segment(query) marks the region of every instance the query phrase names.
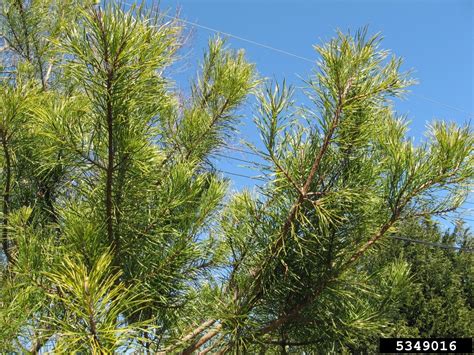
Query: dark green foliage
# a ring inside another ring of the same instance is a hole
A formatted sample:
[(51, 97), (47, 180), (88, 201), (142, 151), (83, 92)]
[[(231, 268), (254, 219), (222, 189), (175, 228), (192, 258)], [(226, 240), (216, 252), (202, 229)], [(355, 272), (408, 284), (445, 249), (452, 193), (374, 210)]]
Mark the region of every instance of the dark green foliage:
[[(410, 328), (408, 332), (421, 337), (469, 337), (474, 332), (472, 321), (474, 315), (472, 307), (473, 285), (473, 258), (471, 253), (444, 249), (406, 243), (398, 241), (387, 242), (380, 255), (380, 261), (392, 259), (395, 255), (408, 262), (411, 268), (413, 285), (397, 312), (397, 321)], [(465, 248), (472, 248), (472, 234), (460, 225), (452, 232), (441, 232), (440, 227), (428, 220), (417, 222), (407, 223), (400, 232), (401, 236), (453, 246), (461, 246)]]

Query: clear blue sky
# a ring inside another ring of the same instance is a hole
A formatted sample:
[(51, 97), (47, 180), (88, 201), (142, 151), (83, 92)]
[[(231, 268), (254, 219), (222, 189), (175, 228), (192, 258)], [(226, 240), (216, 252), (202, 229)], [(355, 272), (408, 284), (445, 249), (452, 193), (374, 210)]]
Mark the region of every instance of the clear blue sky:
[[(362, 0), (358, 1), (250, 0), (161, 0), (160, 8), (174, 14), (179, 7), (181, 18), (290, 52), (304, 57), (318, 59), (312, 45), (321, 43), (334, 36), (336, 28), (353, 31), (368, 24), (370, 33), (381, 32), (384, 38), (382, 46), (405, 59), (404, 69), (414, 69), (414, 77), (420, 81), (404, 102), (397, 102), (396, 109), (400, 114), (407, 114), (411, 122), (411, 133), (414, 137), (421, 138), (426, 123), (435, 118), (455, 121), (461, 123), (467, 121), (474, 111), (473, 104), (473, 69), (474, 17), (473, 0)], [(286, 78), (288, 82), (298, 86), (302, 84), (298, 76), (307, 77), (312, 67), (311, 63), (234, 39), (230, 38), (228, 42), (234, 48), (245, 48), (249, 60), (256, 63), (260, 75), (279, 79)], [(199, 28), (195, 28), (187, 46), (188, 56), (174, 77), (178, 85), (184, 88), (196, 71), (196, 63), (202, 58), (208, 39), (214, 33)], [(251, 111), (245, 109), (240, 138), (254, 142), (259, 140), (252, 122)], [(216, 165), (223, 170), (248, 175), (256, 175), (254, 171), (238, 166), (242, 164), (228, 159), (220, 159)], [(251, 187), (256, 181), (228, 175), (232, 178), (234, 188)], [(253, 158), (236, 152), (225, 153), (240, 158)], [(427, 100), (426, 98), (441, 102), (447, 106)], [(469, 199), (474, 202), (474, 195)]]

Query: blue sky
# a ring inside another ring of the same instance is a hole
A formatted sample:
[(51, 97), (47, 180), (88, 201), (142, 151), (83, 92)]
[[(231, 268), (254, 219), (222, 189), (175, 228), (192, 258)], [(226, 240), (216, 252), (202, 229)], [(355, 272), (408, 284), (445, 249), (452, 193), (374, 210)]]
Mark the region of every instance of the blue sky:
[[(405, 59), (404, 69), (414, 69), (413, 76), (419, 81), (405, 101), (397, 102), (395, 109), (401, 114), (406, 114), (412, 123), (410, 134), (417, 138), (422, 136), (426, 123), (434, 119), (452, 120), (461, 123), (468, 121), (474, 111), (473, 104), (473, 56), (474, 30), (473, 0), (363, 0), (355, 1), (345, 0), (321, 1), (285, 0), (161, 0), (160, 8), (174, 14), (178, 7), (183, 19), (284, 50), (306, 58), (318, 59), (312, 45), (320, 44), (334, 36), (336, 29), (353, 31), (368, 24), (370, 34), (381, 32), (384, 38), (382, 46)], [(284, 79), (297, 86), (302, 86), (301, 77), (306, 78), (314, 65), (308, 62), (229, 37), (228, 44), (235, 48), (244, 48), (250, 61), (255, 63), (261, 76)], [(186, 48), (187, 56), (174, 77), (178, 85), (184, 89), (196, 71), (196, 63), (201, 59), (208, 40), (215, 33), (195, 27)], [(254, 142), (259, 140), (252, 121), (252, 112), (245, 109), (239, 138)], [(216, 166), (223, 170), (246, 175), (256, 175), (254, 171), (241, 167), (242, 163), (221, 157)], [(253, 186), (257, 181), (228, 175), (233, 181), (234, 190)], [(236, 152), (224, 153), (239, 158), (254, 159), (254, 157)], [(469, 199), (474, 202), (474, 196)]]

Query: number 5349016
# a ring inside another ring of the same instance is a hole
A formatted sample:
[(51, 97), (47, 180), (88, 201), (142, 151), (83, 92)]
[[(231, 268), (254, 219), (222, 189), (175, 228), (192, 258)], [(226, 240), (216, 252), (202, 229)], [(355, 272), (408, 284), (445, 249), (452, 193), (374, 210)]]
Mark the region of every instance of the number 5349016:
[(456, 341), (447, 342), (445, 341), (430, 340), (418, 341), (405, 340), (401, 340), (396, 342), (396, 351), (409, 351), (413, 350), (418, 351), (456, 351)]

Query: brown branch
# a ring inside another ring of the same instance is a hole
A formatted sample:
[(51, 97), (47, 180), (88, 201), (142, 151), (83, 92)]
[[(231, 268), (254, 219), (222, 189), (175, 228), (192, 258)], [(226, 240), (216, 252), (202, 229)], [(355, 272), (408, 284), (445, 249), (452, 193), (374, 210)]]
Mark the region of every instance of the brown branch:
[[(36, 38), (28, 31), (27, 20), (27, 14), (23, 4), (22, 0), (17, 0), (15, 3), (17, 8), (20, 15), (21, 24), (23, 31), (26, 53), (23, 54), (19, 52), (22, 56), (26, 58), (31, 64), (36, 58), (36, 64), (37, 64), (42, 87), (43, 91), (47, 89), (47, 82), (45, 78), (44, 67), (43, 69), (44, 64), (41, 57)], [(12, 32), (20, 47), (22, 49), (21, 43), (15, 34), (15, 30), (14, 32), (13, 27), (10, 24)], [(34, 51), (31, 50), (30, 45), (30, 37), (32, 37), (31, 41)]]
[(389, 221), (384, 224), (377, 234), (364, 244), (357, 252), (353, 254), (349, 261), (344, 264), (343, 268), (345, 268), (360, 258), (370, 246), (377, 242), (379, 239), (383, 237), (390, 227), (394, 224), (398, 217), (399, 213), (396, 213), (398, 214), (392, 216)]
[(33, 40), (33, 47), (34, 45), (36, 59), (39, 71), (41, 83), (43, 91), (46, 91), (47, 89), (47, 83), (45, 79), (45, 75), (43, 66), (44, 66), (42, 59), (40, 55), (38, 45), (36, 41), (37, 40)]
[(25, 10), (23, 6), (22, 0), (17, 0), (16, 3), (18, 10), (19, 11), (25, 39), (26, 52), (25, 55), (28, 60), (31, 60), (31, 56), (29, 42), (29, 37), (26, 20), (26, 15)]
[(317, 289), (312, 293), (304, 300), (297, 305), (288, 313), (276, 319), (258, 331), (258, 335), (263, 335), (268, 333), (278, 328), (282, 325), (298, 317), (300, 312), (310, 303), (314, 301), (322, 292), (331, 281), (333, 281), (336, 275), (333, 275), (332, 277), (322, 281)]
[[(288, 234), (297, 214), (299, 208), (310, 192), (310, 188), (315, 176), (319, 169), (323, 158), (327, 151), (336, 129), (339, 123), (342, 113), (343, 105), (345, 97), (351, 86), (352, 80), (349, 80), (344, 89), (339, 95), (337, 106), (329, 129), (326, 134), (322, 145), (311, 167), (310, 171), (302, 188), (299, 196), (291, 208), (288, 216), (282, 228), (280, 235), (272, 246), (270, 252), (271, 257), (272, 259), (279, 254), (281, 247), (283, 246), (284, 240)], [(253, 296), (250, 302), (250, 306), (259, 298), (262, 291), (262, 286), (260, 282), (265, 265), (263, 265), (255, 271), (252, 274), (256, 281), (253, 293)]]
[(180, 354), (183, 355), (190, 355), (195, 351), (198, 349), (208, 341), (217, 336), (222, 328), (222, 324), (218, 324), (216, 327), (205, 334), (198, 340), (187, 348)]
[[(38, 354), (45, 344), (50, 340), (51, 336), (45, 336), (37, 338), (33, 346), (29, 351), (31, 353), (35, 355)], [(46, 328), (49, 329), (49, 327)]]
[[(217, 114), (213, 117), (209, 125), (206, 129), (200, 136), (198, 139), (199, 142), (207, 136), (211, 130), (217, 123), (219, 119), (220, 119), (227, 109), (230, 102), (230, 98), (226, 98), (221, 108)], [(190, 156), (192, 152), (192, 150), (188, 150), (188, 152), (185, 157), (186, 161)]]
[(104, 171), (107, 171), (107, 168), (105, 167), (100, 163), (96, 161), (88, 156), (78, 148), (73, 148), (74, 152), (78, 154), (81, 158), (95, 166), (100, 169)]
[(223, 338), (224, 335), (222, 335), (214, 341), (211, 345), (199, 352), (199, 355), (204, 355), (206, 354), (218, 346), (222, 342)]
[(97, 325), (96, 323), (94, 311), (92, 306), (91, 303), (92, 299), (91, 301), (88, 290), (87, 279), (85, 285), (84, 283), (86, 298), (87, 296), (87, 304), (89, 315), (88, 313), (89, 329), (91, 334), (96, 343), (100, 346), (101, 344), (98, 334), (97, 329)]
[(384, 236), (386, 232), (390, 229), (399, 218), (402, 212), (402, 211), (414, 196), (438, 182), (437, 180), (430, 179), (412, 191), (412, 192), (403, 202), (399, 197), (397, 200), (398, 206), (396, 206), (394, 212), (388, 221), (383, 224), (379, 231), (356, 252), (351, 257), (332, 278), (321, 284), (307, 299), (300, 303), (289, 313), (273, 321), (258, 332), (262, 335), (272, 331), (289, 321), (295, 319), (303, 309), (317, 297), (325, 288), (329, 282), (345, 270), (356, 261), (373, 245)]
[[(114, 162), (115, 153), (114, 150), (114, 139), (113, 134), (114, 124), (112, 104), (109, 97), (106, 104), (107, 108), (106, 115), (107, 123), (108, 145), (108, 159), (106, 171), (106, 212), (107, 232), (109, 241), (111, 245), (115, 246), (115, 240), (113, 230), (113, 207), (112, 190), (113, 184)], [(107, 85), (107, 92), (110, 93), (111, 89), (111, 84), (110, 75), (108, 76), (106, 87)]]
[(114, 67), (110, 64), (109, 44), (107, 38), (106, 30), (104, 27), (100, 8), (94, 12), (95, 20), (99, 28), (104, 52), (104, 61), (106, 76), (106, 80), (105, 84), (106, 88), (106, 99), (105, 110), (107, 130), (107, 156), (106, 177), (105, 200), (107, 234), (108, 240), (116, 255), (119, 253), (119, 241), (116, 235), (114, 235), (114, 220), (113, 216), (114, 212), (113, 191), (115, 165), (114, 128), (114, 112), (112, 103), (114, 76)]
[[(439, 181), (435, 179), (430, 179), (413, 190), (409, 196), (403, 201), (401, 201), (401, 193), (396, 201), (397, 205), (393, 214), (389, 221), (386, 222), (378, 233), (361, 247), (349, 260), (344, 266), (345, 267), (349, 265), (354, 262), (361, 257), (368, 248), (379, 240), (387, 231), (399, 218), (402, 211), (415, 196)], [(448, 212), (453, 209), (449, 209), (445, 211), (440, 211), (441, 213)], [(406, 191), (406, 186), (402, 187), (402, 191)]]
[(11, 189), (11, 158), (6, 137), (6, 133), (2, 129), (1, 136), (2, 146), (5, 158), (5, 182), (3, 198), (3, 211), (2, 246), (4, 252), (7, 260), (7, 265), (14, 263), (10, 251), (8, 231), (10, 199)]
[(339, 123), (342, 112), (344, 98), (349, 89), (352, 81), (350, 79), (343, 93), (340, 94), (337, 107), (330, 127), (325, 136), (325, 138), (316, 158), (315, 159), (305, 182), (301, 190), (301, 194), (297, 200), (293, 205), (282, 229), (280, 236), (277, 240), (276, 244), (272, 249), (272, 255), (282, 246), (283, 240), (286, 236), (296, 216), (299, 207), (306, 197), (309, 192), (310, 188), (315, 176), (318, 171), (323, 158), (326, 153), (335, 131)]
[[(217, 114), (213, 117), (209, 126), (205, 131), (198, 139), (199, 141), (205, 137), (223, 114), (225, 110), (226, 110), (229, 103), (228, 97), (225, 101), (218, 114)], [(160, 163), (159, 168), (164, 167), (165, 165), (171, 158), (173, 156), (174, 150), (170, 150), (170, 151)], [(186, 161), (190, 156), (192, 152), (192, 149), (188, 149), (186, 147), (187, 151), (185, 157)], [(173, 142), (174, 149), (177, 150), (181, 151), (180, 147), (179, 146), (176, 142)], [(157, 184), (158, 185), (160, 184), (160, 180)], [(205, 105), (201, 103), (201, 106)]]
[(165, 354), (172, 351), (177, 348), (180, 344), (183, 344), (191, 340), (201, 333), (202, 332), (211, 326), (217, 321), (213, 319), (204, 322), (192, 331), (180, 339), (180, 341), (176, 344), (174, 344), (165, 348), (160, 354)]
[(307, 305), (311, 303), (321, 294), (331, 281), (333, 281), (339, 275), (349, 266), (361, 257), (369, 247), (378, 241), (396, 221), (399, 215), (399, 213), (392, 215), (389, 221), (383, 224), (379, 231), (354, 254), (339, 270), (329, 277), (321, 282), (319, 286), (308, 296), (288, 313), (283, 316), (276, 319), (261, 329), (258, 333), (259, 335), (263, 335), (275, 330), (284, 324), (298, 317), (300, 313)]
[(294, 187), (298, 192), (301, 195), (303, 195), (303, 192), (301, 186), (298, 185), (287, 171), (281, 166), (276, 158), (273, 153), (270, 153), (270, 157), (277, 168), (283, 173), (286, 178)]

